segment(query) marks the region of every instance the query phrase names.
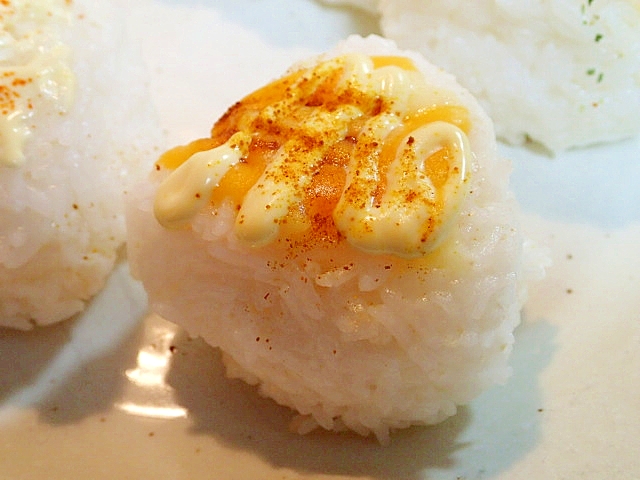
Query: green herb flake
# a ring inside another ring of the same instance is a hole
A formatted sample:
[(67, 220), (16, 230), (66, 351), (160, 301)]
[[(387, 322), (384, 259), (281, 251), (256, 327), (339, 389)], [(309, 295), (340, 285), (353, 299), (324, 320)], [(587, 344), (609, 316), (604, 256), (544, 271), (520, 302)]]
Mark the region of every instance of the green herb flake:
[(597, 81), (598, 83), (602, 82), (604, 75), (602, 72), (598, 74)]
[(595, 73), (595, 68), (591, 68), (586, 71), (587, 75), (594, 75)]
[(599, 33), (597, 34), (596, 34), (595, 38), (595, 42), (599, 42), (601, 39), (602, 41), (603, 35)]

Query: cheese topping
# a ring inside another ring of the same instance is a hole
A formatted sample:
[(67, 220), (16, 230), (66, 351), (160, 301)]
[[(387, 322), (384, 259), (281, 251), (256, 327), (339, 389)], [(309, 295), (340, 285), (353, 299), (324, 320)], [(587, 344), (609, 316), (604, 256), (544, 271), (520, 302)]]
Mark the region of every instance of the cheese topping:
[(372, 253), (391, 254), (409, 258), (424, 255), (434, 248), (465, 194), (462, 186), (468, 174), (466, 164), (471, 154), (467, 134), (470, 128), (467, 109), (455, 104), (453, 96), (429, 86), (410, 60), (402, 57), (371, 57), (353, 54), (331, 59), (296, 71), (253, 93), (229, 109), (213, 128), (211, 139), (203, 139), (167, 152), (157, 163), (157, 168), (172, 170), (159, 188), (155, 203), (155, 213), (159, 223), (168, 228), (182, 228), (210, 202), (215, 206), (229, 200), (238, 209), (233, 233), (245, 244), (258, 248), (281, 239), (290, 244), (312, 246), (316, 244), (346, 240), (355, 247)]
[(175, 227), (185, 225), (209, 202), (213, 191), (219, 184), (220, 180), (231, 167), (241, 160), (246, 150), (248, 136), (242, 132), (238, 132), (227, 142), (210, 150), (200, 151), (191, 156), (188, 162), (183, 163), (159, 187), (156, 198), (154, 214), (165, 227)]
[(71, 22), (70, 0), (45, 0), (41, 1), (17, 0), (5, 0), (0, 3), (0, 166), (19, 166), (25, 161), (23, 147), (33, 128), (30, 122), (34, 110), (51, 110), (55, 115), (65, 113), (71, 106), (74, 95), (75, 80), (70, 65), (70, 50), (62, 40), (62, 34)]

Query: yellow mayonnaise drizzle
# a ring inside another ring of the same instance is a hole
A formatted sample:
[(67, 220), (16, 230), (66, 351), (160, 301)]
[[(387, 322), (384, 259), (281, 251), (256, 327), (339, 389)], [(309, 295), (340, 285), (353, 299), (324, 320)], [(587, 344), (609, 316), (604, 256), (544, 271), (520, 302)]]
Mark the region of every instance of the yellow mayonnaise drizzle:
[(26, 140), (32, 132), (30, 120), (35, 110), (50, 111), (56, 115), (65, 113), (71, 106), (75, 93), (75, 79), (70, 66), (71, 57), (69, 48), (62, 39), (62, 33), (69, 28), (72, 19), (71, 2), (67, 0), (5, 0), (0, 3), (0, 44), (2, 48), (0, 63), (0, 166), (20, 166), (25, 160), (23, 149)]
[(238, 132), (226, 143), (210, 150), (198, 152), (191, 156), (188, 161), (177, 167), (175, 171), (161, 184), (156, 195), (154, 214), (164, 226), (173, 227), (185, 225), (208, 203), (213, 191), (218, 185), (221, 179), (230, 168), (242, 159), (250, 138), (245, 133)]
[(346, 240), (355, 247), (372, 253), (391, 254), (409, 258), (426, 255), (437, 244), (448, 221), (455, 213), (463, 196), (470, 149), (466, 133), (470, 128), (467, 110), (456, 104), (451, 94), (431, 87), (409, 59), (402, 57), (375, 57), (353, 54), (328, 60), (299, 70), (251, 95), (231, 108), (214, 127), (212, 134), (213, 148), (193, 153), (195, 146), (161, 159), (157, 168), (172, 170), (159, 187), (154, 206), (156, 218), (166, 228), (184, 228), (215, 196), (217, 189), (225, 190), (233, 175), (242, 177), (241, 168), (259, 165), (263, 172), (243, 192), (238, 202), (234, 233), (239, 240), (252, 247), (261, 247), (286, 236), (288, 242), (307, 243)]

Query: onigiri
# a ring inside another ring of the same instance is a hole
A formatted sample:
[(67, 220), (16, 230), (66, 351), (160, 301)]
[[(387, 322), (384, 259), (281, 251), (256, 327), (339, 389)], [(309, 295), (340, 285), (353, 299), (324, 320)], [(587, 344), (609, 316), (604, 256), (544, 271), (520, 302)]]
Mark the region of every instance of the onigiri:
[(152, 310), (221, 350), (228, 375), (258, 386), (260, 392), (297, 412), (291, 427), (302, 434), (319, 427), (335, 431), (347, 429), (387, 442), (392, 429), (441, 422), (488, 387), (506, 381), (510, 373), (508, 362), (524, 298), (523, 237), (518, 224), (517, 206), (509, 187), (510, 164), (497, 155), (493, 124), (474, 98), (449, 75), (414, 52), (400, 50), (393, 42), (377, 37), (351, 37), (327, 54), (296, 63), (285, 75), (237, 102), (215, 123), (210, 136), (173, 149), (161, 156), (146, 181), (136, 187), (127, 204), (128, 252), (133, 274), (144, 283)]
[(0, 3), (2, 47), (0, 62), (0, 273), (0, 326), (26, 329), (63, 320), (83, 310), (87, 302), (101, 289), (120, 254), (125, 237), (124, 198), (130, 185), (140, 180), (154, 160), (162, 139), (148, 90), (147, 75), (137, 48), (128, 35), (123, 12), (118, 2), (105, 2), (50, 0), (13, 0)]

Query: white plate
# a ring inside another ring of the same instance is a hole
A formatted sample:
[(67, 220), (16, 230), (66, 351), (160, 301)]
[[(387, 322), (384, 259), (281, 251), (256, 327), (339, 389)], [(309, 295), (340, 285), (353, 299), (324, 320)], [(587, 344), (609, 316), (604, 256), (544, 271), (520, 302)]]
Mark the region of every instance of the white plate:
[[(640, 142), (634, 141), (567, 154), (551, 160), (521, 149), (503, 148), (514, 161), (514, 187), (524, 209), (523, 221), (529, 236), (551, 252), (554, 263), (543, 283), (533, 286), (513, 357), (514, 375), (506, 386), (493, 388), (440, 426), (399, 431), (387, 447), (351, 434), (336, 435), (317, 432), (301, 438), (286, 431), (292, 412), (258, 396), (253, 388), (224, 378), (218, 354), (198, 340), (189, 340), (180, 329), (146, 312), (144, 293), (121, 264), (106, 288), (83, 316), (60, 325), (25, 333), (0, 331), (0, 479), (150, 478), (159, 479), (465, 479), (640, 479)], [(152, 89), (170, 145), (206, 135), (212, 122), (236, 99), (280, 73), (295, 59), (329, 48), (348, 33), (368, 33), (376, 27), (373, 21), (349, 11), (324, 8), (309, 0), (183, 0), (138, 0), (130, 12), (152, 72)]]

